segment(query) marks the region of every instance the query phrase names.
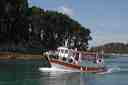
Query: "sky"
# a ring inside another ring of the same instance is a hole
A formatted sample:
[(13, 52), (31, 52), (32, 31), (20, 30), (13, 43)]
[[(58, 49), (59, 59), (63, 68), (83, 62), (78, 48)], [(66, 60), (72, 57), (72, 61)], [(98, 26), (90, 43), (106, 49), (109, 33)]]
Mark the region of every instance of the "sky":
[(43, 8), (45, 10), (52, 10), (64, 13), (65, 14), (66, 14), (75, 20), (76, 20), (83, 26), (90, 29), (91, 31), (91, 38), (92, 36), (93, 40), (89, 41), (90, 46), (97, 46), (105, 44), (111, 42), (121, 42), (128, 43), (128, 0), (29, 0), (29, 6), (31, 6), (35, 5), (35, 6)]

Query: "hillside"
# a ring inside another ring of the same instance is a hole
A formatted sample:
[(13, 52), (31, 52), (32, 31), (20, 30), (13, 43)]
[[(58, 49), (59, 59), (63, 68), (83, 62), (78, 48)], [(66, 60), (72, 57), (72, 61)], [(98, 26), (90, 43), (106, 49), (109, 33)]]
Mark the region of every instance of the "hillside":
[(116, 42), (112, 43), (108, 43), (101, 46), (93, 47), (89, 50), (94, 51), (98, 51), (99, 53), (102, 49), (105, 53), (115, 53), (124, 54), (122, 53), (127, 54), (128, 52), (128, 42), (127, 44), (123, 43), (118, 43), (120, 42), (114, 43)]

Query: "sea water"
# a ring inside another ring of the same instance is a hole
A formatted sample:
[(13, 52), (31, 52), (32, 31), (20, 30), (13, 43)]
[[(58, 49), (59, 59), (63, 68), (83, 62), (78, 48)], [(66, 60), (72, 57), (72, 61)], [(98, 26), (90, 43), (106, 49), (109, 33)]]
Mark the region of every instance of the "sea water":
[[(16, 67), (15, 66), (13, 67), (7, 66), (9, 67), (1, 67), (0, 70), (0, 85), (128, 85), (128, 57), (116, 56), (112, 58), (105, 59), (105, 63), (108, 69), (108, 71), (107, 72), (97, 73), (98, 74), (92, 73), (84, 73), (73, 71), (66, 71), (63, 69), (59, 69), (53, 68), (49, 69), (49, 68), (42, 70), (40, 69), (43, 67), (41, 67), (35, 71), (26, 70), (22, 70), (27, 68), (22, 68), (25, 66), (21, 65)], [(19, 65), (18, 62), (15, 64)], [(31, 62), (30, 60), (29, 62)], [(22, 63), (24, 63), (23, 61)], [(30, 67), (29, 69), (31, 69)], [(22, 69), (19, 69), (20, 68)]]

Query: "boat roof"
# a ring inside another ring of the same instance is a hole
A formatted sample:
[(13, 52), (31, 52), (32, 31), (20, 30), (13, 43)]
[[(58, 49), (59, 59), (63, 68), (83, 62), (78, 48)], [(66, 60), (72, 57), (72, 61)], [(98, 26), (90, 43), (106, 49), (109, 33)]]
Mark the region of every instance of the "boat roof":
[(56, 49), (60, 49), (69, 50), (67, 47), (59, 47)]
[(73, 51), (77, 53), (88, 54), (96, 55), (98, 53), (94, 52), (90, 52), (80, 51)]
[(78, 51), (72, 51), (75, 53), (79, 53), (83, 55), (83, 56), (80, 57), (96, 57), (97, 55), (97, 53), (95, 52), (90, 52)]
[(93, 57), (97, 55), (97, 52), (88, 52), (82, 51), (78, 51), (71, 49), (66, 48), (68, 47), (58, 47), (57, 49), (70, 50), (74, 53), (79, 53), (85, 55), (92, 56)]

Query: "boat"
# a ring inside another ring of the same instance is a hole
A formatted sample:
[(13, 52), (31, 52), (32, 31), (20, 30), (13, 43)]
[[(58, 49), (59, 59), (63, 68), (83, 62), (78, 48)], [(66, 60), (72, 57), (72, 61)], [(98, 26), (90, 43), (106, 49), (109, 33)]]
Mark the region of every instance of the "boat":
[(48, 56), (48, 60), (51, 65), (51, 67), (55, 67), (56, 68), (76, 71), (85, 72), (94, 72), (99, 73), (97, 72), (102, 72), (106, 71), (106, 66), (105, 68), (104, 60), (102, 55), (98, 55), (98, 53), (94, 52), (87, 52), (81, 51), (70, 49), (69, 49), (66, 47), (61, 47), (57, 48), (57, 50), (52, 50), (47, 53)]

